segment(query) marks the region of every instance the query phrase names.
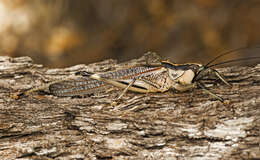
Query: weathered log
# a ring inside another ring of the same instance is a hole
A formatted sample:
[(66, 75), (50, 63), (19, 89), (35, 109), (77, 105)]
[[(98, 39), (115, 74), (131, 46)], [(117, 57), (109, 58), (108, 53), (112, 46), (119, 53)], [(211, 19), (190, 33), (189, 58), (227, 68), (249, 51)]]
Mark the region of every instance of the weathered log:
[(253, 67), (228, 67), (219, 69), (233, 86), (232, 89), (213, 78), (205, 81), (210, 90), (224, 98), (225, 102), (221, 103), (199, 89), (183, 93), (160, 93), (142, 94), (129, 92), (123, 97), (121, 102), (114, 106), (111, 105), (112, 100), (121, 93), (119, 89), (113, 88), (107, 93), (81, 98), (61, 98), (50, 95), (46, 92), (42, 94), (38, 92), (14, 100), (13, 95), (18, 92), (42, 85), (54, 80), (65, 78), (80, 70), (96, 71), (108, 71), (119, 67), (135, 65), (144, 61), (144, 57), (122, 64), (118, 64), (113, 60), (108, 60), (98, 63), (87, 65), (80, 65), (63, 69), (47, 69), (41, 65), (33, 64), (29, 57), (12, 58), (8, 57), (0, 57), (0, 159), (260, 159), (260, 138), (260, 65)]

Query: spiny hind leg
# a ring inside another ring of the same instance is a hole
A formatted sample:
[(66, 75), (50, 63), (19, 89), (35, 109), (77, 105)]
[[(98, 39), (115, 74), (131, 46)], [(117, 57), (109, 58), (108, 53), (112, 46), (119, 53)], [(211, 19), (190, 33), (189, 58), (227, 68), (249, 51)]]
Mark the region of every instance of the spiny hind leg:
[[(161, 89), (160, 86), (157, 85), (152, 83), (153, 82), (150, 82), (145, 79), (138, 77), (140, 78), (133, 78), (129, 83), (124, 89), (123, 91), (120, 95), (116, 100), (117, 100), (121, 99), (124, 94), (129, 90), (131, 90), (135, 92), (143, 93), (156, 92), (164, 92), (165, 90), (166, 89)], [(137, 82), (136, 84), (134, 83)], [(143, 89), (140, 89), (141, 88)]]

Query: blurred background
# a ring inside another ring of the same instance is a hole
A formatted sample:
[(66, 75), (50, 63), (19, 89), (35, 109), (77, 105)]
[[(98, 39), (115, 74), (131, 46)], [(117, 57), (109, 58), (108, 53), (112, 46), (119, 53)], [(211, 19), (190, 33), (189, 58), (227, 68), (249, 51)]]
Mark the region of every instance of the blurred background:
[[(177, 63), (188, 62), (195, 62), (204, 63), (218, 54), (223, 51), (250, 45), (260, 45), (260, 0), (234, 0), (230, 1), (224, 0), (143, 0), (136, 1), (130, 0), (59, 0), (0, 0), (0, 55), (6, 55), (14, 57), (21, 56), (29, 56), (33, 58), (35, 63), (40, 63), (50, 67), (64, 67), (82, 63), (87, 64), (93, 62), (101, 61), (110, 58), (117, 59), (121, 62), (142, 56), (146, 52), (151, 51), (156, 52), (164, 58), (168, 58)], [(260, 50), (256, 51), (251, 52), (255, 56), (260, 55)], [(242, 55), (246, 57), (250, 53), (243, 53)], [(232, 58), (241, 56), (239, 54), (235, 54)]]

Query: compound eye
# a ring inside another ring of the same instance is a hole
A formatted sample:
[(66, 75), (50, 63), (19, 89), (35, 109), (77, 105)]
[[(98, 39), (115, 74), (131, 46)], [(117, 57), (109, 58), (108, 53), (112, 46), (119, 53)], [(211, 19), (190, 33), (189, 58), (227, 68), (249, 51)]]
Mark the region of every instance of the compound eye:
[(185, 71), (181, 70), (175, 70), (169, 69), (168, 71), (169, 77), (173, 80), (177, 79), (178, 78), (183, 75)]
[(194, 68), (193, 72), (194, 70), (194, 72), (198, 72), (202, 70), (204, 70), (204, 66), (200, 65), (195, 65)]

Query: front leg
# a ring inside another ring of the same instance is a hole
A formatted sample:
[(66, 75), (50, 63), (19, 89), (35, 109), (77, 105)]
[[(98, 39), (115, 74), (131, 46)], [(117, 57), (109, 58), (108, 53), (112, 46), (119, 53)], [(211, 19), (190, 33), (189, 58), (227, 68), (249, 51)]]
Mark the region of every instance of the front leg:
[(186, 92), (184, 91), (190, 90), (194, 88), (197, 88), (197, 83), (195, 82), (196, 83), (187, 84), (183, 85), (179, 83), (175, 83), (177, 84), (173, 85), (173, 88), (181, 92)]
[(198, 86), (204, 90), (206, 92), (214, 97), (222, 102), (224, 102), (224, 99), (221, 97), (213, 93), (205, 87), (202, 83), (198, 83)]
[(178, 84), (174, 85), (174, 89), (178, 90), (178, 91), (182, 92), (193, 89), (194, 88), (200, 87), (202, 89), (209, 94), (222, 102), (225, 100), (221, 97), (213, 93), (209, 90), (202, 84), (198, 82), (194, 82), (194, 83), (186, 85), (184, 85)]

